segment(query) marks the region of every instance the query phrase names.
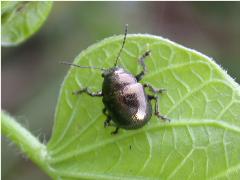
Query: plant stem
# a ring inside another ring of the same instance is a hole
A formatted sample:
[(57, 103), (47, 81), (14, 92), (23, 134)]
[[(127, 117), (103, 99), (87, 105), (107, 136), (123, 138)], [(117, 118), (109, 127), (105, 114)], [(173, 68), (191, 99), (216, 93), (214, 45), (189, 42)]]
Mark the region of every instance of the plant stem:
[(1, 126), (2, 134), (3, 134), (15, 143), (29, 158), (43, 169), (48, 174), (53, 177), (54, 176), (52, 171), (48, 164), (49, 155), (48, 154), (46, 146), (43, 144), (33, 135), (25, 128), (21, 125), (12, 117), (7, 113), (5, 111), (1, 111)]

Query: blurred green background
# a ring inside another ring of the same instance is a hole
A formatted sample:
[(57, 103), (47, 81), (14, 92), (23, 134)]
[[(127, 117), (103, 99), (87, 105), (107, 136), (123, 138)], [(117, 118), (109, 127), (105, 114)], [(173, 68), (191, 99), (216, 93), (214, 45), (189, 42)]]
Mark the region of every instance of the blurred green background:
[[(2, 108), (8, 111), (13, 115), (26, 127), (34, 134), (40, 138), (43, 142), (47, 142), (50, 137), (53, 124), (54, 110), (57, 100), (59, 89), (68, 67), (59, 64), (59, 61), (66, 60), (71, 61), (84, 49), (90, 45), (110, 36), (123, 33), (124, 25), (129, 23), (129, 33), (145, 33), (157, 35), (167, 38), (190, 48), (195, 49), (211, 57), (226, 70), (236, 81), (240, 82), (240, 73), (239, 69), (240, 63), (240, 2), (55, 2), (47, 21), (40, 30), (31, 39), (17, 47), (5, 48), (1, 48), (2, 70), (1, 74), (2, 90)], [(20, 180), (31, 179), (50, 179), (33, 164), (8, 140), (2, 137), (2, 179), (11, 180), (16, 179)]]

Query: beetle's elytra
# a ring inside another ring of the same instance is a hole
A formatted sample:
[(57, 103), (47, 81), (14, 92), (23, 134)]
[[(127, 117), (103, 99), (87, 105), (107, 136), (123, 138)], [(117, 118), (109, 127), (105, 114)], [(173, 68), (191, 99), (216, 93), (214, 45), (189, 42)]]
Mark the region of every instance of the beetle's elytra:
[[(127, 24), (125, 27), (125, 32), (123, 41), (122, 46), (119, 52), (114, 65), (112, 68), (108, 69), (101, 68), (89, 66), (81, 66), (74, 64), (63, 62), (62, 63), (82, 68), (90, 68), (97, 69), (102, 71), (102, 76), (104, 79), (102, 86), (102, 91), (96, 92), (97, 93), (92, 92), (87, 88), (82, 89), (73, 93), (77, 95), (80, 94), (85, 93), (93, 97), (101, 97), (105, 107), (104, 106), (103, 112), (106, 116), (106, 119), (104, 123), (104, 127), (110, 126), (114, 126), (117, 128), (111, 133), (116, 134), (120, 128), (127, 129), (136, 129), (140, 128), (146, 124), (150, 119), (152, 115), (152, 109), (151, 100), (155, 100), (155, 107), (154, 111), (156, 116), (164, 120), (170, 120), (159, 113), (158, 106), (158, 95), (164, 91), (164, 89), (156, 89), (149, 84), (142, 84), (138, 82), (144, 77), (146, 71), (146, 67), (144, 62), (145, 58), (150, 55), (150, 51), (145, 52), (140, 58), (139, 61), (143, 69), (140, 73), (135, 76), (130, 73), (126, 71), (122, 68), (117, 66), (119, 58), (124, 47), (126, 41), (127, 33)], [(149, 88), (153, 95), (149, 95), (145, 93), (145, 88)]]

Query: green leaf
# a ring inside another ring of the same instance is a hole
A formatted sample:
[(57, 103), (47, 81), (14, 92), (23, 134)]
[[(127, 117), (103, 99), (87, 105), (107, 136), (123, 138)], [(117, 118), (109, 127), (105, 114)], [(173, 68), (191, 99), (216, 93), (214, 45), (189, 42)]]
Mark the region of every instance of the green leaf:
[[(101, 72), (91, 69), (70, 68), (61, 88), (55, 116), (55, 123), (52, 136), (47, 146), (50, 157), (49, 164), (59, 178), (66, 179), (77, 178), (110, 179), (240, 179), (240, 86), (210, 58), (193, 50), (186, 48), (168, 40), (156, 36), (136, 34), (138, 35), (128, 35), (126, 45), (121, 56), (120, 65), (133, 74), (137, 74), (141, 69), (138, 63), (138, 59), (148, 48), (152, 52), (151, 57), (146, 60), (148, 72), (141, 82), (147, 82), (158, 88), (167, 88), (167, 93), (163, 94), (159, 105), (161, 113), (172, 119), (170, 123), (164, 122), (153, 116), (148, 124), (139, 130), (122, 130), (116, 135), (109, 134), (114, 128), (104, 128), (103, 123), (106, 118), (102, 113), (103, 105), (101, 98), (93, 98), (86, 95), (74, 96), (71, 92), (87, 86), (93, 91), (100, 91), (102, 82)], [(88, 65), (107, 68), (112, 67), (121, 45), (123, 36), (116, 36), (104, 40), (90, 47), (77, 56), (73, 63), (81, 65)]]
[(17, 45), (21, 43), (27, 39), (37, 31), (42, 25), (46, 19), (47, 18), (52, 6), (52, 2), (25, 2), (3, 1), (5, 2), (1, 2), (1, 28), (2, 26), (1, 33), (1, 39), (2, 37), (1, 44), (3, 46), (13, 46)]

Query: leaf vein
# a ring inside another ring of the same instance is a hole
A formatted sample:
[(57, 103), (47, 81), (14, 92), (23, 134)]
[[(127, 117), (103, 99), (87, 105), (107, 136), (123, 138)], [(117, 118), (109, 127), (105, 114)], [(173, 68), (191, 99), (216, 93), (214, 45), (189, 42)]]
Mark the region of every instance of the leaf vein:
[(178, 171), (184, 164), (189, 158), (192, 154), (194, 151), (194, 149), (191, 149), (191, 150), (184, 158), (180, 163), (178, 166), (177, 164), (177, 166), (166, 179), (171, 179)]
[(92, 144), (80, 150), (76, 150), (68, 153), (67, 155), (65, 154), (62, 156), (57, 157), (53, 157), (49, 160), (51, 164), (52, 163), (56, 163), (61, 162), (65, 160), (93, 150), (102, 146), (104, 146), (108, 144), (113, 143), (122, 139), (124, 139), (134, 135), (137, 134), (141, 133), (145, 131), (149, 131), (161, 129), (166, 128), (178, 127), (193, 126), (214, 126), (219, 128), (223, 128), (240, 134), (240, 128), (230, 125), (227, 123), (223, 121), (206, 120), (196, 121), (197, 120), (193, 121), (186, 120), (186, 121), (173, 122), (169, 124), (164, 124), (166, 125), (159, 124), (152, 126), (150, 126), (145, 129), (146, 128), (134, 131), (136, 132), (130, 132), (114, 138), (110, 138), (95, 144)]

